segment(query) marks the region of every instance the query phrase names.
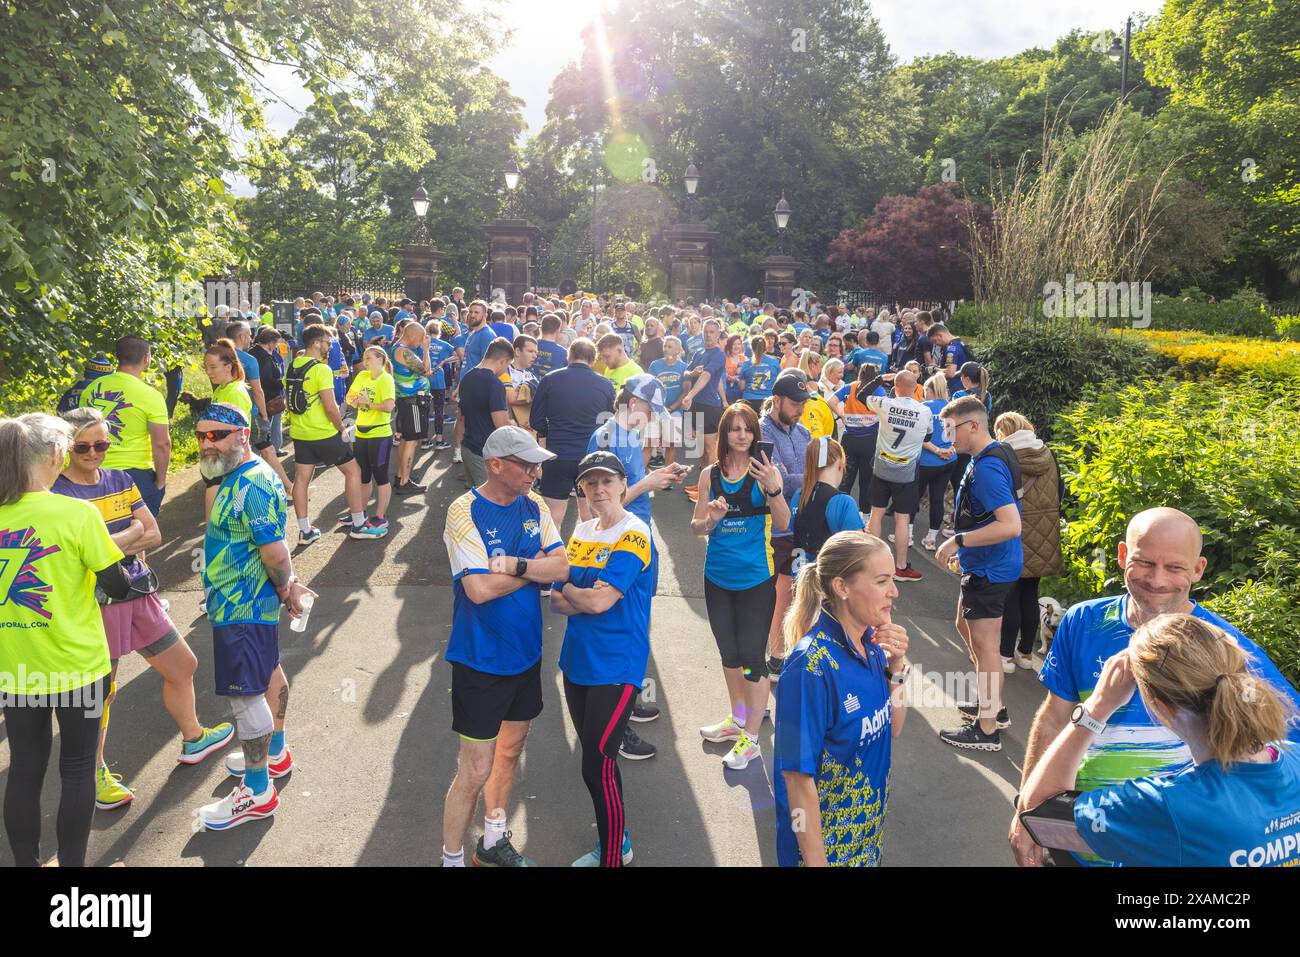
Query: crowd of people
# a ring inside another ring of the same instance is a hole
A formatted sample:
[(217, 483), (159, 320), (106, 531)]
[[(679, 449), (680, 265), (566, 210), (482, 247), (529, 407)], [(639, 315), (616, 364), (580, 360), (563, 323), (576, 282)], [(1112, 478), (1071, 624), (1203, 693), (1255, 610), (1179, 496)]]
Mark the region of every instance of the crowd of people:
[[(39, 802), (54, 718), (61, 729), (58, 859), (65, 866), (84, 862), (92, 812), (126, 805), (134, 793), (104, 758), (109, 706), (121, 655), (137, 650), (163, 678), (163, 702), (181, 735), (178, 762), (196, 763), (239, 740), (224, 762), (236, 782), (228, 796), (197, 811), (203, 826), (218, 831), (275, 814), (280, 800), (274, 782), (294, 766), (284, 733), (289, 683), (279, 662), (282, 613), (300, 627), (318, 596), (295, 577), (290, 547), (321, 539), (309, 496), (318, 468), (339, 468), (347, 507), (337, 522), (367, 550), (388, 534), (392, 496), (424, 495), (418, 464), (447, 451), (463, 486), (447, 509), (444, 540), (453, 582), (451, 729), (458, 737), (457, 768), (443, 806), (442, 865), (534, 866), (513, 843), (506, 816), (530, 724), (543, 710), (543, 603), (566, 620), (559, 665), (598, 842), (575, 866), (624, 866), (634, 857), (619, 760), (649, 760), (657, 751), (632, 728), (660, 717), (644, 690), (659, 569), (655, 494), (688, 497), (691, 534), (704, 541), (703, 597), (723, 672), (728, 713), (699, 736), (729, 746), (721, 762), (731, 772), (762, 759), (762, 724), (771, 721), (779, 864), (870, 866), (881, 862), (892, 749), (911, 703), (907, 588), (925, 577), (910, 558), (918, 545), (960, 581), (953, 618), (970, 660), (975, 692), (938, 736), (956, 749), (998, 751), (1011, 718), (1002, 695), (1008, 675), (1036, 671), (1047, 693), (1034, 719), (1008, 842), (1021, 865), (1128, 864), (1216, 865), (1300, 862), (1298, 694), (1255, 642), (1190, 597), (1206, 566), (1197, 522), (1159, 499), (1132, 519), (1117, 551), (1125, 592), (1071, 607), (1040, 646), (1040, 581), (1061, 571), (1062, 475), (1028, 418), (995, 402), (988, 370), (933, 310), (818, 303), (793, 311), (754, 299), (651, 305), (609, 297), (523, 295), (519, 304), (471, 300), (459, 289), (427, 301), (318, 293), (295, 302), (292, 328), (276, 328), (271, 309), (221, 310), (206, 327), (200, 389), (169, 368), (167, 396), (144, 381), (153, 361), (149, 342), (126, 335), (60, 401), (59, 413), (0, 420), (0, 547), (23, 552), (8, 565), (0, 687), (11, 752), (4, 821), (17, 864), (41, 864)], [(203, 608), (212, 627), (214, 689), (229, 705), (231, 722), (204, 727), (195, 711), (196, 657), (173, 623), (145, 554), (161, 542), (158, 517), (167, 493), (173, 409), (182, 400), (192, 408), (204, 487)], [(1067, 811), (1054, 829), (1036, 825), (1065, 794)], [(482, 837), (465, 853), (479, 799), (485, 803)], [(562, 532), (572, 497), (578, 510), (567, 541)]]

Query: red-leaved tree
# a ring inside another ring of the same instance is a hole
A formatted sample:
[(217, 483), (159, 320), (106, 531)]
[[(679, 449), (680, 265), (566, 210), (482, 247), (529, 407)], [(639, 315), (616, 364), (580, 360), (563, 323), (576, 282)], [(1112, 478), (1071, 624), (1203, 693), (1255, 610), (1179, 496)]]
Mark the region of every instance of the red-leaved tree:
[(884, 197), (860, 230), (845, 229), (833, 240), (827, 262), (851, 264), (869, 289), (891, 298), (962, 299), (972, 295), (969, 253), (970, 245), (969, 223), (972, 219), (982, 227), (991, 222), (992, 210), (986, 205), (958, 197), (956, 184), (943, 183), (922, 187), (915, 196), (899, 195)]

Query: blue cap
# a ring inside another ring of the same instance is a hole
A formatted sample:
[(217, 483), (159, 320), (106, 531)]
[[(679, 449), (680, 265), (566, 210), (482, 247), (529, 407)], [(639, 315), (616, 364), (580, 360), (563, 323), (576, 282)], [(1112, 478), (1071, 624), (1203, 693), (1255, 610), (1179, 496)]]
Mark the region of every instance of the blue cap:
[(647, 402), (651, 407), (653, 414), (657, 416), (663, 416), (668, 414), (664, 400), (665, 395), (663, 386), (657, 377), (647, 373), (642, 373), (631, 377), (624, 383), (624, 388), (630, 391), (633, 396)]

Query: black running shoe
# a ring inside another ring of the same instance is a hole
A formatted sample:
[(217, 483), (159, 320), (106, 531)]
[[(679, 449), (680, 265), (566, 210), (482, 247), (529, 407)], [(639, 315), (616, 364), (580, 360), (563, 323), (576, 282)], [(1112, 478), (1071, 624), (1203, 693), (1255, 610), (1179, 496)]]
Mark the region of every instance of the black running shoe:
[(961, 729), (951, 729), (940, 731), (939, 736), (944, 742), (958, 748), (998, 752), (1002, 748), (999, 730), (987, 734), (980, 729), (978, 722), (964, 725)]
[[(979, 709), (978, 704), (974, 704), (959, 705), (958, 709), (961, 714), (963, 722), (968, 723), (974, 722), (977, 717)], [(996, 717), (996, 725), (998, 729), (1004, 729), (1009, 727), (1011, 723), (1009, 717), (1006, 707), (1002, 706)]]
[(656, 720), (660, 715), (660, 710), (655, 704), (645, 703), (639, 697), (635, 699), (633, 711), (630, 717), (631, 722), (647, 723)]
[(475, 866), (484, 867), (537, 867), (536, 863), (518, 852), (511, 843), (511, 832), (507, 831), (505, 836), (499, 840), (493, 848), (489, 849), (485, 848), (483, 837), (479, 838), (476, 848), (472, 855), (472, 862)]
[(657, 752), (656, 748), (643, 740), (629, 727), (625, 731), (619, 750), (620, 755), (630, 760), (642, 760), (654, 757)]

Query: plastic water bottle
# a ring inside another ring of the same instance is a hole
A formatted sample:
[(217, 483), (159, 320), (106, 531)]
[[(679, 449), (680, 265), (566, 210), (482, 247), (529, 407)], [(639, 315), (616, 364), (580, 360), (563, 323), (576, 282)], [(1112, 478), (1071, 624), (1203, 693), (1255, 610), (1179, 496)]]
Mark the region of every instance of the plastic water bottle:
[(314, 598), (309, 595), (304, 595), (301, 600), (301, 604), (302, 614), (297, 618), (292, 620), (290, 626), (292, 631), (300, 633), (305, 632), (309, 616), (314, 603)]

